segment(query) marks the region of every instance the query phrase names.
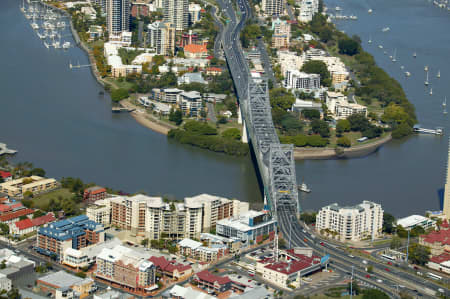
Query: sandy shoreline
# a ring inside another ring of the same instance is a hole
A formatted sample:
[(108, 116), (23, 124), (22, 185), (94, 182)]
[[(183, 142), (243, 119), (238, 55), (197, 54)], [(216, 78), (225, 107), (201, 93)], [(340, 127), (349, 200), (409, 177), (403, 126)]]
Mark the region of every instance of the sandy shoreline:
[(349, 148), (343, 149), (340, 152), (333, 148), (294, 148), (294, 156), (295, 160), (299, 160), (328, 159), (342, 159), (357, 158), (366, 156), (378, 150), (379, 148), (392, 139), (391, 134), (390, 134), (378, 140), (368, 144), (360, 145)]
[(161, 134), (167, 135), (170, 130), (177, 128), (166, 123), (160, 121), (156, 118), (144, 112), (140, 112), (144, 108), (134, 105), (127, 99), (120, 101), (120, 103), (123, 107), (131, 109), (137, 109), (129, 114), (141, 125), (154, 131)]

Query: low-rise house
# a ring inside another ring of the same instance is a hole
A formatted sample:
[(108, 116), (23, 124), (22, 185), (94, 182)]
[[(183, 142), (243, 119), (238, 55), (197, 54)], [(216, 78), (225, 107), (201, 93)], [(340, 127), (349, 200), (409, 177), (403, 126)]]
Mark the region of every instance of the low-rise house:
[(321, 116), (323, 115), (322, 104), (318, 102), (302, 100), (300, 99), (296, 99), (296, 100), (292, 106), (292, 111), (295, 111), (300, 113), (304, 110), (315, 110), (319, 111)]
[(41, 193), (50, 191), (59, 187), (59, 183), (55, 179), (51, 178), (45, 178), (38, 176), (29, 176), (31, 177), (26, 177), (8, 181), (0, 184), (0, 193), (3, 193), (13, 198), (17, 198), (22, 199), (25, 192), (30, 192), (35, 195)]
[(227, 95), (223, 94), (205, 93), (204, 95), (203, 93), (203, 97), (207, 102), (218, 103), (222, 103), (227, 97)]
[(92, 41), (103, 36), (103, 29), (101, 26), (95, 25), (91, 25), (87, 33), (89, 34), (89, 40), (87, 41)]
[(31, 217), (35, 210), (26, 208), (25, 209), (21, 209), (13, 212), (3, 213), (5, 214), (0, 215), (0, 222), (3, 223), (7, 224), (10, 226), (14, 223), (19, 221), (21, 217), (27, 216), (25, 217)]
[(95, 20), (97, 16), (97, 12), (96, 11), (93, 7), (89, 6), (86, 6), (81, 8), (81, 13), (85, 15), (87, 19), (91, 20)]
[(35, 231), (41, 226), (52, 222), (56, 220), (56, 219), (53, 213), (48, 213), (48, 214), (35, 218), (31, 219), (29, 218), (18, 221), (11, 225), (10, 226), (10, 230), (11, 234), (17, 235), (21, 236)]
[(211, 247), (215, 245), (224, 245), (227, 247), (230, 254), (238, 254), (240, 251), (241, 246), (241, 242), (240, 239), (236, 238), (229, 238), (221, 236), (208, 233), (202, 233), (200, 236), (200, 240), (205, 243), (206, 243), (206, 246)]
[(211, 273), (207, 270), (204, 270), (195, 274), (194, 275), (193, 279), (200, 287), (204, 287), (210, 290), (213, 290), (218, 293), (222, 293), (227, 291), (231, 289), (232, 287), (232, 281), (227, 277), (225, 277), (217, 276)]
[(0, 170), (0, 178), (5, 182), (12, 180), (12, 176), (10, 172), (6, 171), (4, 171)]
[(256, 272), (262, 274), (262, 278), (280, 287), (286, 288), (290, 285), (297, 287), (301, 284), (300, 277), (319, 271), (324, 265), (321, 261), (321, 257), (313, 255), (311, 248), (295, 248), (287, 250), (281, 251), (278, 261), (273, 258), (268, 258), (257, 262), (256, 267)]
[(94, 186), (84, 190), (83, 196), (83, 200), (88, 203), (98, 201), (96, 200), (101, 200), (107, 197), (107, 192), (106, 188), (98, 186)]
[(430, 229), (436, 229), (436, 221), (432, 219), (423, 216), (417, 215), (412, 215), (410, 216), (398, 219), (396, 223), (400, 226), (407, 230), (410, 230), (418, 226), (420, 226), (425, 230), (432, 228)]
[(450, 274), (450, 253), (445, 252), (439, 255), (431, 257), (429, 261), (427, 262), (426, 266), (431, 269), (442, 272), (448, 274)]
[(186, 73), (179, 77), (178, 78), (178, 85), (195, 83), (206, 84), (208, 84), (209, 83), (205, 80), (203, 78), (201, 73)]
[(216, 67), (210, 67), (206, 68), (206, 74), (209, 75), (215, 76), (220, 75), (222, 74), (223, 70), (222, 68)]
[(196, 249), (202, 246), (202, 243), (188, 238), (186, 238), (178, 242), (177, 246), (179, 254), (185, 256), (195, 256), (195, 253)]
[(84, 298), (88, 296), (95, 290), (95, 286), (94, 281), (90, 278), (81, 278), (77, 276), (73, 275), (61, 270), (57, 272), (44, 276), (40, 278), (36, 281), (37, 286), (45, 293), (50, 293), (55, 297), (57, 289), (66, 289), (70, 288), (76, 293), (78, 298)]
[(205, 58), (208, 56), (207, 49), (206, 45), (190, 44), (189, 44), (184, 47), (184, 54), (186, 58)]
[(450, 252), (450, 230), (442, 230), (438, 231), (433, 231), (428, 234), (419, 236), (419, 244), (428, 247), (432, 256), (437, 256), (442, 254), (446, 252)]
[(188, 264), (186, 265), (178, 263), (173, 260), (167, 260), (164, 256), (158, 257), (152, 256), (149, 260), (155, 265), (157, 273), (159, 273), (163, 276), (169, 277), (174, 280), (181, 280), (193, 274), (193, 268)]

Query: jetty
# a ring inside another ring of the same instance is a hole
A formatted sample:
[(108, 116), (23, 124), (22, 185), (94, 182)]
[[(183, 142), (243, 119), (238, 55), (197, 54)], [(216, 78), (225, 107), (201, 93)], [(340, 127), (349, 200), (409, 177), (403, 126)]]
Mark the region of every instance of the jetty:
[(437, 127), (434, 129), (428, 129), (424, 128), (419, 125), (415, 125), (413, 128), (414, 132), (419, 133), (426, 134), (439, 135), (439, 136), (443, 135), (443, 128), (441, 127)]
[(112, 107), (112, 111), (113, 113), (128, 112), (132, 112), (136, 110), (134, 109), (124, 107)]
[(12, 155), (17, 153), (17, 151), (16, 150), (8, 149), (6, 144), (2, 143), (0, 143), (0, 156), (5, 155), (3, 154), (7, 154)]

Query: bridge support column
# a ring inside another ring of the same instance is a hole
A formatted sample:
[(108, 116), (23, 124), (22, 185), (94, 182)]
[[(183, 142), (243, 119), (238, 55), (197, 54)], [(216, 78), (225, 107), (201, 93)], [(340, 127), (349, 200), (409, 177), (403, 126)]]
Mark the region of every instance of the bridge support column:
[(242, 142), (247, 144), (248, 143), (248, 139), (247, 130), (245, 119), (243, 122), (242, 136), (241, 139)]

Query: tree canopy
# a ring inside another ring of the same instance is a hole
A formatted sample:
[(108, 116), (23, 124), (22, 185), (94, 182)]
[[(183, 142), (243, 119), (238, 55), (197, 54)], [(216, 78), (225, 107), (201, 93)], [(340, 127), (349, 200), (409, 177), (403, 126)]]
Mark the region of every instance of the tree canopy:
[(360, 49), (360, 44), (359, 46), (358, 42), (353, 39), (347, 38), (343, 38), (338, 41), (338, 43), (339, 53), (351, 56), (358, 54)]
[(326, 65), (324, 62), (317, 60), (311, 60), (307, 62), (302, 66), (301, 71), (312, 74), (319, 74), (322, 85), (326, 86), (330, 86), (331, 85), (330, 74)]

